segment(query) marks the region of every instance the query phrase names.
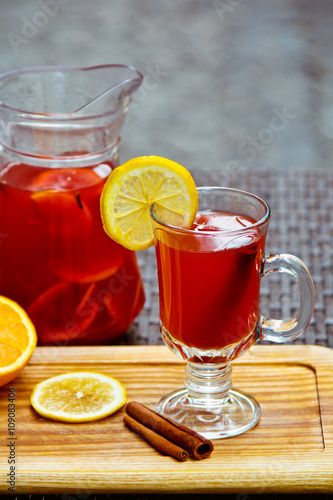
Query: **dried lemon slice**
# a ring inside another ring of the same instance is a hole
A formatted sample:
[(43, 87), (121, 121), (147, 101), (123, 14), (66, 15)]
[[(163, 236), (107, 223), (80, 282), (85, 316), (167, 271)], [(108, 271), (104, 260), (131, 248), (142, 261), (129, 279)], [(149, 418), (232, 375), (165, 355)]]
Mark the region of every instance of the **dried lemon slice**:
[(88, 372), (75, 372), (62, 374), (45, 380), (36, 385), (32, 393), (30, 400), (32, 406), (40, 415), (51, 419), (74, 423), (92, 421), (101, 419), (115, 412), (126, 403), (126, 390), (122, 383), (115, 378), (100, 373)]
[(155, 203), (157, 215), (164, 221), (175, 226), (189, 228), (192, 224), (198, 208), (198, 195), (194, 181), (189, 171), (177, 163), (167, 159), (155, 156), (143, 156), (131, 160), (114, 170), (109, 177), (103, 189), (101, 197), (101, 215), (105, 231), (113, 239), (127, 248), (133, 250), (143, 250), (153, 244), (153, 227), (150, 215), (150, 206)]

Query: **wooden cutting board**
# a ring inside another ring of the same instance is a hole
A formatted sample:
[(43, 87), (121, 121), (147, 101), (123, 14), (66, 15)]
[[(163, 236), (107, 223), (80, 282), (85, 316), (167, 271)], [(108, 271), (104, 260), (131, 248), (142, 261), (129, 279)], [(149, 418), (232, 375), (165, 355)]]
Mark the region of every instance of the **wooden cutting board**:
[(5, 445), (13, 440), (8, 433), (8, 393), (15, 388), (15, 493), (70, 493), (77, 494), (106, 493), (273, 493), (333, 493), (333, 351), (322, 346), (255, 346), (244, 356), (233, 362), (233, 385), (250, 393), (261, 403), (262, 415), (259, 425), (241, 436), (214, 441), (215, 449), (210, 458), (200, 461), (192, 459), (182, 463), (170, 457), (162, 455), (125, 427), (122, 421), (124, 410), (98, 422), (79, 424), (66, 424), (45, 419), (36, 414), (30, 405), (29, 398), (34, 385), (45, 378), (69, 371), (86, 369), (101, 372), (119, 378), (127, 388), (129, 401), (136, 400), (152, 407), (168, 392), (181, 386), (184, 380), (184, 363), (163, 346), (130, 346), (37, 348), (28, 366), (18, 378), (1, 389), (0, 410), (1, 443), (0, 452), (0, 493), (8, 493), (9, 453), (10, 448)]

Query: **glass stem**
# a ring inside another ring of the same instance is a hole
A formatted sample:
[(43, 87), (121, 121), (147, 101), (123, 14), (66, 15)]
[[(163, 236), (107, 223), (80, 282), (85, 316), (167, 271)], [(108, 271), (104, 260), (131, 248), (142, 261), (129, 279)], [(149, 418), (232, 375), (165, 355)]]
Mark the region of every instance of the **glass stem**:
[(189, 393), (189, 399), (198, 404), (208, 404), (212, 405), (216, 404), (220, 404), (224, 402), (228, 399), (228, 393), (232, 386), (231, 374), (232, 369), (230, 364), (218, 365), (188, 362), (186, 369), (186, 378), (185, 385)]

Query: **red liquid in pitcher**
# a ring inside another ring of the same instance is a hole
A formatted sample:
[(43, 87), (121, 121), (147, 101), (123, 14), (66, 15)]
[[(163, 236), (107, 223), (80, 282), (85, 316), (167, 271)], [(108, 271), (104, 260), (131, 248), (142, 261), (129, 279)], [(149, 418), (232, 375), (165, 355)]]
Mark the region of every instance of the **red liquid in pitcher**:
[(100, 195), (105, 181), (112, 168), (111, 163), (79, 168), (44, 168), (13, 162), (5, 167), (0, 174), (0, 294), (15, 300), (26, 309), (37, 329), (40, 344), (66, 345), (71, 344), (95, 344), (108, 342), (126, 330), (143, 307), (144, 300), (143, 288), (134, 253), (123, 248), (108, 237), (103, 229), (100, 217)]
[(198, 213), (191, 229), (196, 233), (172, 235), (161, 230), (156, 243), (156, 250), (158, 269), (160, 280), (160, 313), (163, 326), (173, 339), (186, 346), (203, 350), (220, 349), (238, 343), (253, 334), (259, 318), (259, 271), (264, 248), (264, 236), (259, 237), (257, 229), (231, 234), (216, 233), (216, 238), (209, 238), (204, 236), (205, 231), (239, 230), (252, 225), (255, 221), (247, 217), (230, 213), (214, 212)]

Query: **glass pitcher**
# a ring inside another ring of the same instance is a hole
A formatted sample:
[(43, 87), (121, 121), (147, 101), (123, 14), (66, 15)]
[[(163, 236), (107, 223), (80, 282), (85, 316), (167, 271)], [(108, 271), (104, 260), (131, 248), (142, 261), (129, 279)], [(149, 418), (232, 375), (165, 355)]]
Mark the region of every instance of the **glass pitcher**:
[(142, 76), (135, 68), (122, 65), (106, 65), (87, 68), (50, 67), (28, 68), (7, 73), (0, 77), (0, 139), (1, 147), (0, 180), (0, 294), (15, 300), (25, 308), (36, 327), (40, 345), (103, 344), (111, 341), (123, 333), (142, 309), (145, 298), (135, 254), (114, 242), (104, 232), (100, 216), (99, 199), (104, 184), (112, 169), (118, 166), (118, 145), (123, 124), (133, 93), (141, 84)]

